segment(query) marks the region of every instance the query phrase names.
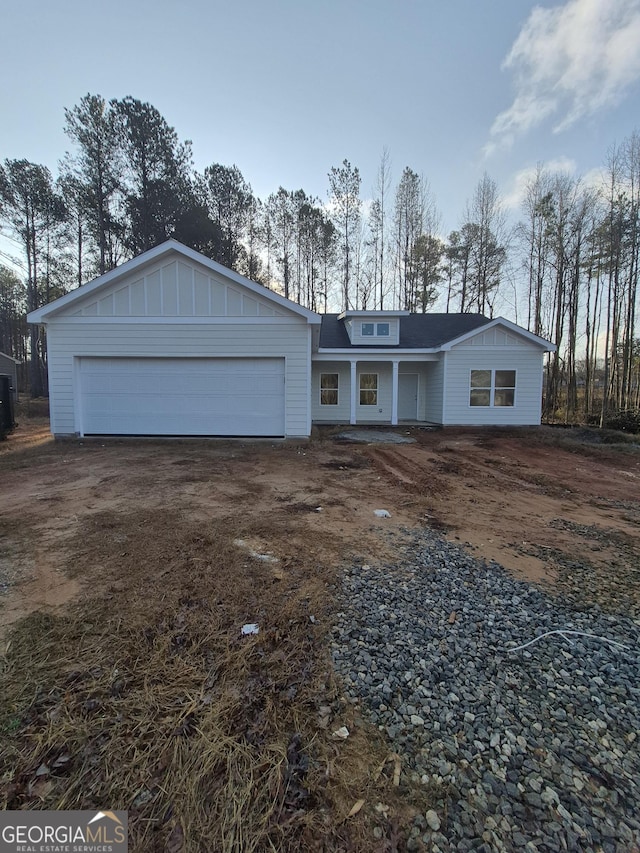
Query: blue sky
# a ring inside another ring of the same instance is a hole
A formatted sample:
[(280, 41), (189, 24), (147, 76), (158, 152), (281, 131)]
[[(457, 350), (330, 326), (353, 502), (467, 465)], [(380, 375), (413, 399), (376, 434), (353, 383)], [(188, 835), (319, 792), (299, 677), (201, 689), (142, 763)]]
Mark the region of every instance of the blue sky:
[(581, 175), (600, 168), (612, 143), (621, 141), (640, 125), (640, 0), (570, 0), (537, 4), (523, 0), (297, 0), (182, 0), (112, 0), (108, 4), (87, 0), (23, 0), (19, 4), (2, 0), (3, 48), (0, 54), (0, 158), (26, 158), (55, 170), (69, 143), (63, 132), (64, 108), (73, 106), (88, 92), (110, 98), (129, 94), (155, 105), (183, 139), (191, 139), (197, 169), (213, 163), (236, 164), (262, 199), (281, 185), (327, 199), (327, 171), (346, 158), (361, 170), (363, 198), (371, 195), (383, 147), (389, 150), (395, 183), (406, 165), (427, 177), (442, 217), (443, 234), (459, 226), (466, 202), (485, 170), (513, 206), (524, 174), (539, 162), (555, 164)]

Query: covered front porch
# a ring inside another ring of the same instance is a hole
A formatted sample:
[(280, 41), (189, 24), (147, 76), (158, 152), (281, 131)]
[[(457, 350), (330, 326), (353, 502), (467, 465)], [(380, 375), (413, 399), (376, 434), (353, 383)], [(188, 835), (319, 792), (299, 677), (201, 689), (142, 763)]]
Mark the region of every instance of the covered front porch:
[(314, 359), (312, 371), (312, 419), (314, 423), (343, 423), (367, 425), (413, 423), (439, 423), (442, 416), (442, 371), (439, 354), (404, 354), (385, 359), (379, 353), (361, 354), (339, 359), (334, 356), (321, 354)]

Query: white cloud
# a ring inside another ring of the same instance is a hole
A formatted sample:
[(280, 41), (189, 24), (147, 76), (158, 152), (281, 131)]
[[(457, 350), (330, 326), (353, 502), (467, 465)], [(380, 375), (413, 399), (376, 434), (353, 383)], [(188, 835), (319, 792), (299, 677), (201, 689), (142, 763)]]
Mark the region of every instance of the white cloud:
[(505, 209), (512, 211), (519, 211), (526, 194), (527, 187), (534, 178), (539, 168), (550, 174), (561, 172), (573, 175), (576, 171), (576, 162), (570, 158), (562, 156), (543, 163), (538, 166), (529, 166), (515, 173), (506, 192), (502, 198), (502, 203)]
[(600, 192), (602, 191), (606, 191), (609, 181), (609, 177), (607, 171), (604, 167), (595, 167), (586, 172), (582, 177), (582, 183), (587, 187)]
[(552, 8), (535, 7), (527, 20), (503, 63), (502, 68), (513, 73), (516, 91), (512, 105), (496, 117), (485, 153), (493, 153), (497, 148), (509, 146), (519, 136), (549, 118), (556, 118), (555, 133), (566, 129), (582, 117), (619, 103), (631, 85), (640, 78), (640, 0), (569, 0), (564, 5)]

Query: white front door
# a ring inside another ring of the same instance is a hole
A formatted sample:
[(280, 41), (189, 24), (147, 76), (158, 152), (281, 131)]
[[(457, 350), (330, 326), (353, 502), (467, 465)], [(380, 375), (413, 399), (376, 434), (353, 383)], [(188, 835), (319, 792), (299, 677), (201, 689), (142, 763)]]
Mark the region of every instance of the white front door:
[(418, 379), (418, 374), (399, 374), (398, 379), (398, 420), (417, 420)]

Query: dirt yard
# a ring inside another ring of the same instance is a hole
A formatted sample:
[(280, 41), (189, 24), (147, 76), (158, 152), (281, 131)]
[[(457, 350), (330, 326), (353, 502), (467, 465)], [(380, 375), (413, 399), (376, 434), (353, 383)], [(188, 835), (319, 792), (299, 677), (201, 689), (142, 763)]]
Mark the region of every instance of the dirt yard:
[[(586, 430), (408, 430), (416, 444), (340, 444), (327, 429), (307, 444), (222, 442), (102, 441), (52, 442), (45, 421), (25, 421), (0, 448), (0, 735), (11, 744), (0, 761), (0, 808), (87, 808), (98, 804), (129, 810), (133, 850), (284, 850), (372, 850), (366, 826), (377, 803), (390, 802), (387, 834), (378, 850), (402, 849), (403, 825), (412, 810), (428, 808), (425, 792), (409, 790), (379, 735), (346, 708), (329, 667), (326, 643), (341, 565), (392, 560), (408, 529), (429, 524), (472, 549), (475, 556), (498, 561), (518, 577), (597, 602), (605, 609), (640, 614), (640, 447)], [(345, 723), (354, 731), (347, 742), (337, 742), (331, 733)], [(260, 634), (242, 637), (244, 623), (258, 623)], [(391, 518), (375, 517), (375, 509), (387, 509)]]

